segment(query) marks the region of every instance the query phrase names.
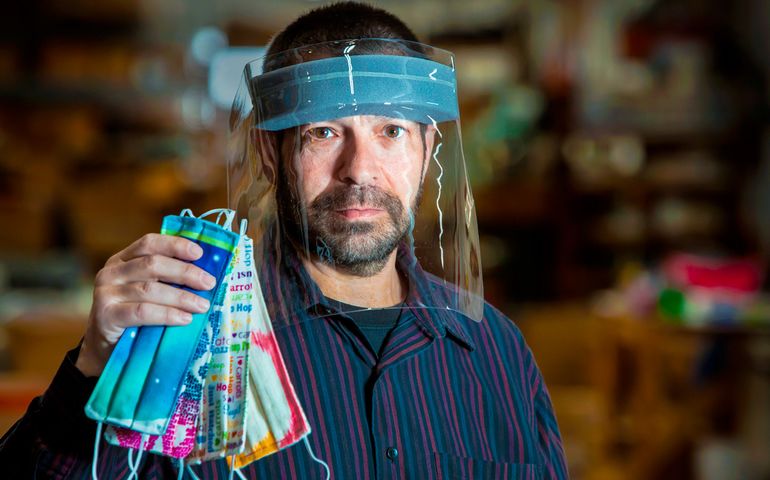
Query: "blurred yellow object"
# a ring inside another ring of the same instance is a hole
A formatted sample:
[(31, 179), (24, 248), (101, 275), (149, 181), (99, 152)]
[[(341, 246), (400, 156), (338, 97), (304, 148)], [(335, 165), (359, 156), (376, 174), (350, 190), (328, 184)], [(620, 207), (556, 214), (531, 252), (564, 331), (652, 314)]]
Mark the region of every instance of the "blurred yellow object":
[(143, 196), (139, 186), (143, 173), (134, 168), (106, 173), (99, 173), (88, 179), (68, 186), (66, 193), (66, 207), (71, 217), (74, 245), (98, 266), (116, 252), (124, 248), (144, 234), (158, 230), (158, 218), (165, 213), (170, 213)]
[(79, 316), (51, 313), (28, 313), (15, 318), (8, 322), (5, 326), (8, 338), (8, 349), (15, 374), (32, 379), (41, 378), (48, 382), (52, 378), (63, 359), (66, 352), (77, 345), (85, 329), (87, 319)]
[(185, 186), (177, 165), (170, 163), (158, 163), (144, 168), (137, 179), (136, 187), (138, 195), (145, 199), (147, 203), (159, 206), (174, 205), (174, 202), (183, 195)]
[(0, 436), (4, 433), (18, 420), (22, 417), (32, 399), (44, 392), (50, 380), (38, 377), (30, 378), (27, 374), (11, 373), (0, 374)]
[(14, 318), (3, 326), (13, 370), (0, 374), (0, 432), (5, 432), (23, 415), (32, 399), (44, 392), (62, 361), (66, 352), (76, 346), (85, 329), (86, 317), (52, 313), (27, 313)]
[[(751, 374), (751, 365), (759, 363), (751, 358), (748, 346), (756, 344), (766, 345), (770, 336), (766, 330), (754, 328), (689, 328), (667, 325), (654, 316), (636, 319), (623, 315), (607, 317), (591, 311), (587, 304), (575, 302), (528, 306), (520, 311), (517, 322), (533, 352), (547, 384), (562, 435), (571, 478), (592, 480), (695, 479), (696, 451), (705, 439), (713, 437), (735, 442), (744, 441), (739, 426), (759, 421), (762, 417), (744, 408), (751, 403), (761, 410), (766, 403), (746, 388), (746, 380)], [(722, 345), (721, 368), (707, 376), (695, 374), (704, 367), (704, 356), (716, 342)], [(763, 437), (753, 441), (757, 451), (766, 451)]]
[(590, 312), (588, 306), (581, 303), (560, 303), (558, 304), (531, 306), (523, 309), (517, 321), (534, 355), (548, 387), (561, 432), (571, 477), (577, 479), (622, 479), (621, 468), (614, 468), (609, 453), (609, 445), (613, 429), (609, 399), (606, 386), (609, 366), (606, 361), (601, 320)]

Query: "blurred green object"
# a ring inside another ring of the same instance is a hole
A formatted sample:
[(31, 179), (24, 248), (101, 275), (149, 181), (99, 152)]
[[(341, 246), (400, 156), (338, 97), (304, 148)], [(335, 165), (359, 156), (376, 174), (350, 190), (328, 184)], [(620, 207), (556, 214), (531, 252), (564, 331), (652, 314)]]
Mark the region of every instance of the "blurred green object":
[(679, 324), (683, 323), (686, 307), (686, 298), (684, 293), (679, 290), (668, 288), (661, 291), (659, 296), (658, 307), (664, 318), (674, 323)]
[(474, 186), (488, 184), (507, 176), (512, 176), (514, 168), (525, 156), (527, 146), (545, 106), (545, 101), (540, 91), (525, 85), (511, 85), (497, 89), (493, 94), (488, 104), (471, 125), (465, 148), (470, 179)]

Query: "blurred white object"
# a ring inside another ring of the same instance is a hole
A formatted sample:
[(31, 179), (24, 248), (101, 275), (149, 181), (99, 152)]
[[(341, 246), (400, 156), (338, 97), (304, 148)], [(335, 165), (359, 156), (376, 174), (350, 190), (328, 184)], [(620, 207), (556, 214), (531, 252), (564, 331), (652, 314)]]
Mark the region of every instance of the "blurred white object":
[(227, 36), (219, 29), (215, 27), (205, 27), (198, 30), (193, 36), (191, 41), (190, 50), (191, 56), (199, 65), (208, 66), (217, 52), (227, 47), (228, 43)]
[(697, 447), (695, 455), (695, 465), (696, 479), (701, 480), (743, 480), (748, 478), (747, 473), (745, 453), (739, 442), (733, 439), (716, 437), (704, 440)]
[[(229, 109), (232, 105), (245, 65), (249, 62), (264, 56), (267, 47), (232, 47), (218, 51), (212, 58), (210, 63), (208, 91), (210, 97), (216, 106), (222, 109)], [(252, 72), (256, 75), (262, 72)]]

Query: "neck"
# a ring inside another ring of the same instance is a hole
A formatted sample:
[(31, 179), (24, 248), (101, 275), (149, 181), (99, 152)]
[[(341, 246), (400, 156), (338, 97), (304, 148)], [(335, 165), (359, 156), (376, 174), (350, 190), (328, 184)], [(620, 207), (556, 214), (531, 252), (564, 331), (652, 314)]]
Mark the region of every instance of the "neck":
[(311, 278), (315, 281), (325, 296), (341, 302), (357, 306), (372, 308), (381, 308), (393, 306), (405, 300), (407, 290), (406, 283), (399, 275), (396, 266), (396, 250), (394, 250), (381, 271), (371, 276), (365, 277), (358, 276), (347, 273), (317, 259), (302, 258), (302, 261)]

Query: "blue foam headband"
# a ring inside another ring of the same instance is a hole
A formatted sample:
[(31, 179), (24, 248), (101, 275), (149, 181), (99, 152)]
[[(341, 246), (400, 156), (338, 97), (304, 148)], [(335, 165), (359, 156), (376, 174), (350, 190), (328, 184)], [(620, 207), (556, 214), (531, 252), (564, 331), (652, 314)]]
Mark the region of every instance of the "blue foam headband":
[(357, 115), (375, 115), (404, 119), (426, 124), (454, 120), (459, 117), (454, 70), (446, 65), (420, 58), (394, 55), (353, 55), (341, 57), (326, 58), (288, 66), (254, 77), (249, 86), (257, 115), (256, 128), (273, 131), (281, 130), (309, 123)]

